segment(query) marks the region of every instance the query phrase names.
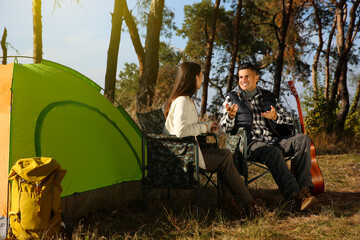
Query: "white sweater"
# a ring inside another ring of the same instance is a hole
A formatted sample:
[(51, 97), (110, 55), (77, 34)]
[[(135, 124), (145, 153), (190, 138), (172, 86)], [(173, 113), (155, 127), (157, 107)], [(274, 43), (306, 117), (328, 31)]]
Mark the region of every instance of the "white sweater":
[[(194, 104), (192, 100), (187, 96), (180, 96), (175, 99), (172, 103), (166, 120), (165, 125), (163, 132), (165, 134), (175, 135), (180, 138), (190, 136), (196, 136), (202, 133), (206, 133), (211, 127), (211, 122), (198, 122), (198, 113)], [(204, 160), (201, 151), (199, 151), (199, 166), (204, 169), (206, 168)]]

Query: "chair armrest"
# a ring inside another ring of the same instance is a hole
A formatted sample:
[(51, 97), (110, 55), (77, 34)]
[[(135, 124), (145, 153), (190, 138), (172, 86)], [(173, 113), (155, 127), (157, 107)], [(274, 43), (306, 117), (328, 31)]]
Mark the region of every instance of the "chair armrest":
[(150, 138), (162, 140), (166, 141), (165, 140), (174, 142), (185, 143), (193, 143), (197, 144), (195, 137), (191, 136), (186, 137), (182, 138), (179, 138), (174, 135), (160, 134), (147, 134), (147, 137)]
[[(147, 139), (148, 151), (151, 151), (153, 153), (163, 155), (171, 155), (180, 157), (184, 157), (186, 159), (191, 156), (195, 156), (195, 152), (197, 151), (198, 143), (195, 138), (196, 137), (191, 136), (182, 138), (179, 138), (173, 135), (159, 134), (148, 134)], [(195, 160), (195, 159), (191, 160), (186, 160), (187, 162), (191, 162)]]
[[(206, 133), (198, 135), (197, 137), (198, 143), (199, 141), (200, 148), (206, 149), (210, 148), (214, 148), (215, 149), (219, 148), (219, 144), (217, 135), (215, 133), (211, 132), (210, 133)], [(208, 141), (209, 140), (211, 141)]]
[(230, 150), (230, 151), (234, 152), (237, 147), (239, 146), (239, 149), (241, 153), (245, 156), (247, 155), (243, 153), (247, 151), (247, 135), (246, 130), (244, 127), (240, 127), (238, 130), (237, 134), (233, 135), (229, 134), (226, 135), (226, 149)]
[(213, 132), (210, 132), (206, 133), (200, 134), (200, 136), (212, 136), (216, 138), (217, 140), (217, 134)]

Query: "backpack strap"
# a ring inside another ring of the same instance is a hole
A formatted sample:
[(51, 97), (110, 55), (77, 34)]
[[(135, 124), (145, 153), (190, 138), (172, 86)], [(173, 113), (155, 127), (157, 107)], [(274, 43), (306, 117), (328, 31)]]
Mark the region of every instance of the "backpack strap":
[(8, 182), (7, 191), (7, 202), (6, 217), (6, 234), (10, 233), (9, 232), (9, 217), (10, 213), (9, 215), (10, 207), (10, 189), (11, 185), (9, 180)]
[(11, 203), (10, 208), (9, 217), (12, 215), (16, 215), (20, 213), (20, 198), (21, 194), (20, 192), (21, 182), (22, 180), (20, 176), (16, 175), (13, 178), (11, 190)]

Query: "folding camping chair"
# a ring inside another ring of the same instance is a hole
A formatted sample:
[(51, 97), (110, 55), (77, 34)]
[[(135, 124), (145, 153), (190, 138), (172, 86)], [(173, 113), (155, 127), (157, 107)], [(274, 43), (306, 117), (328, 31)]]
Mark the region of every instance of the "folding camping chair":
[[(237, 134), (233, 135), (227, 133), (226, 140), (226, 149), (227, 149), (234, 153), (234, 159), (240, 173), (240, 174), (244, 176), (246, 185), (247, 185), (261, 177), (270, 172), (270, 169), (264, 164), (257, 162), (253, 161), (248, 155), (247, 150), (248, 152), (247, 134), (245, 128), (239, 128)], [(255, 166), (262, 169), (262, 172), (257, 174), (258, 175), (252, 176), (249, 180), (248, 170), (251, 166)], [(294, 156), (290, 156), (285, 158), (285, 162), (291, 160), (291, 169), (293, 169), (293, 160)], [(293, 131), (298, 133), (297, 127)]]
[[(219, 176), (216, 182), (212, 179), (215, 173), (208, 173), (199, 168), (199, 144), (201, 148), (219, 148), (216, 134), (209, 134), (192, 137), (179, 138), (175, 136), (162, 134), (165, 123), (165, 118), (161, 109), (159, 109), (146, 113), (137, 113), (137, 117), (143, 133), (142, 143), (143, 147), (142, 175), (143, 204), (145, 205), (145, 196), (150, 189), (167, 189), (168, 198), (170, 198), (170, 189), (196, 189), (196, 200), (197, 210), (199, 209), (201, 195), (210, 183), (216, 188), (218, 197), (218, 204), (220, 204), (221, 194)], [(205, 184), (200, 187), (200, 174), (205, 177)], [(209, 143), (207, 140), (209, 136), (214, 139), (213, 143)]]

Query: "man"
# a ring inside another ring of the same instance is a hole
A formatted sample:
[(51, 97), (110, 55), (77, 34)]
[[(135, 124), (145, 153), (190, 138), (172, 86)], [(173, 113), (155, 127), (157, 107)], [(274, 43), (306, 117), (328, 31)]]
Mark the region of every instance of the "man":
[[(228, 93), (223, 104), (223, 111), (220, 123), (222, 130), (228, 133), (236, 134), (239, 127), (245, 127), (248, 135), (248, 156), (255, 161), (263, 163), (268, 167), (284, 198), (292, 202), (295, 211), (304, 211), (309, 209), (314, 205), (316, 201), (315, 197), (311, 195), (312, 184), (310, 171), (311, 165), (310, 144), (310, 140), (305, 134), (300, 134), (290, 135), (284, 131), (284, 126), (293, 125), (293, 119), (285, 110), (278, 101), (273, 93), (257, 86), (259, 78), (257, 68), (253, 65), (248, 63), (240, 66), (239, 71), (239, 82), (237, 87)], [(284, 157), (295, 155), (295, 171), (293, 175), (287, 166)]]

